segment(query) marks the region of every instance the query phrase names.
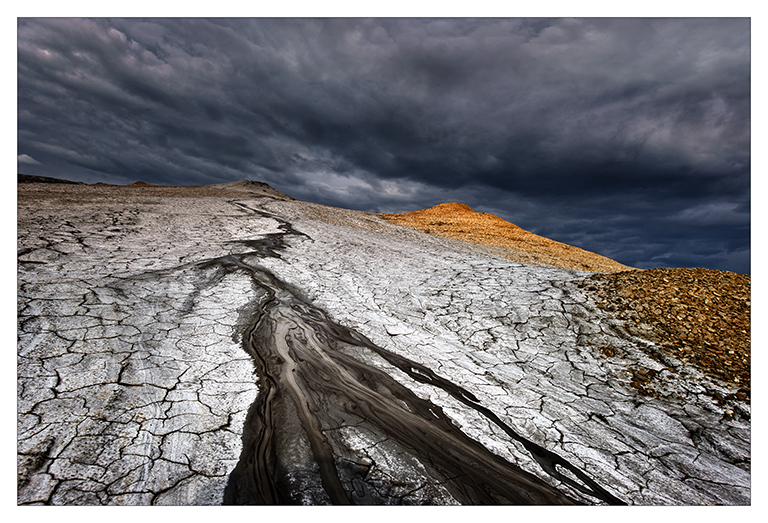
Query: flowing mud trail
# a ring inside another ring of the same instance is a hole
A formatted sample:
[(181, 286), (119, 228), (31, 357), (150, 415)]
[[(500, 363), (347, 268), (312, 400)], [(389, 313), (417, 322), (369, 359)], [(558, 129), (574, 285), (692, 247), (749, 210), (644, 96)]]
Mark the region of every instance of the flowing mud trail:
[[(572, 500), (545, 482), (498, 457), (457, 429), (439, 407), (420, 398), (383, 372), (355, 358), (366, 350), (375, 353), (415, 379), (438, 387), (486, 415), (532, 451), (545, 470), (599, 500), (619, 504), (623, 503), (567, 462), (519, 436), (481, 405), (471, 393), (435, 375), (430, 369), (382, 349), (363, 336), (332, 322), (323, 312), (301, 300), (267, 272), (254, 266), (249, 268), (268, 299), (244, 339), (245, 348), (255, 359), (260, 376), (260, 394), (248, 416), (242, 460), (232, 475), (224, 500), (229, 503), (282, 504), (288, 503), (321, 504), (392, 503), (402, 500), (367, 478), (367, 460), (346, 443), (351, 433), (374, 434), (399, 450), (389, 457), (405, 467), (415, 458), (426, 473), (419, 488), (426, 493), (442, 485), (456, 500), (466, 504), (574, 504)], [(568, 469), (585, 483), (571, 480), (555, 470), (555, 464)], [(420, 502), (440, 501), (422, 494)]]
[[(350, 434), (363, 432), (383, 437), (399, 449), (388, 458), (403, 464), (417, 459), (425, 472), (420, 489), (427, 493), (442, 486), (461, 504), (575, 504), (573, 500), (538, 478), (507, 462), (461, 432), (439, 407), (419, 397), (385, 373), (365, 363), (375, 354), (417, 381), (438, 387), (483, 415), (524, 446), (547, 473), (595, 499), (612, 504), (624, 504), (567, 461), (517, 434), (466, 390), (436, 375), (432, 370), (375, 345), (364, 336), (333, 322), (324, 312), (299, 298), (291, 289), (263, 267), (246, 261), (254, 256), (244, 255), (209, 262), (227, 271), (246, 270), (265, 297), (255, 320), (242, 337), (245, 350), (253, 357), (260, 376), (259, 394), (245, 424), (243, 457), (231, 476), (224, 502), (235, 504), (372, 504), (402, 502), (402, 497), (368, 480), (368, 463), (347, 444)], [(280, 218), (237, 201), (233, 204), (278, 222), (280, 231), (259, 242), (244, 242), (264, 256), (279, 258), (287, 236), (305, 236)], [(411, 502), (439, 502), (430, 495), (419, 494)], [(557, 465), (570, 472), (576, 480), (559, 472)], [(300, 463), (292, 458), (298, 454), (306, 457)]]

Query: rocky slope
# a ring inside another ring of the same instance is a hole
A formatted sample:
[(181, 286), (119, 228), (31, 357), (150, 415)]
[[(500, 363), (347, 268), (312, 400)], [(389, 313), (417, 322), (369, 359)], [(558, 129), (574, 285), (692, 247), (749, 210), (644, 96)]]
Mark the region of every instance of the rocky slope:
[[(129, 187), (20, 183), (18, 195), (18, 503), (23, 504), (209, 504), (232, 503), (325, 504), (750, 504), (750, 402), (744, 367), (721, 373), (715, 354), (748, 363), (749, 317), (748, 278), (706, 273), (635, 271), (611, 275), (526, 264), (489, 252), (489, 247), (391, 224), (380, 216), (296, 201), (262, 184), (242, 182), (202, 187)], [(707, 328), (730, 329), (713, 351)], [(675, 296), (689, 308), (661, 307), (658, 296)], [(673, 286), (656, 295), (646, 289), (649, 282)]]
[(738, 395), (748, 397), (751, 389), (750, 320), (750, 276), (727, 272), (695, 268), (691, 269), (661, 269), (627, 272), (612, 275), (596, 274), (583, 283), (591, 290), (597, 292), (598, 307), (614, 312), (626, 322), (626, 331), (651, 341), (665, 354), (678, 357), (714, 377), (722, 379), (739, 387)]

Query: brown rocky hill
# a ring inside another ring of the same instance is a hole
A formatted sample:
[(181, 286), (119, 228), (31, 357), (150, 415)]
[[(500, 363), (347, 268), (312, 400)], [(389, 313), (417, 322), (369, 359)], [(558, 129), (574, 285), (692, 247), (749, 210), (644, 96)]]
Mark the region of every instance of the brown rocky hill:
[(492, 247), (495, 253), (512, 260), (528, 264), (549, 266), (577, 270), (612, 273), (634, 269), (601, 255), (546, 238), (527, 231), (490, 213), (475, 212), (467, 205), (453, 202), (440, 204), (431, 208), (406, 213), (380, 214), (382, 218), (392, 223), (416, 228), (427, 233), (463, 240)]

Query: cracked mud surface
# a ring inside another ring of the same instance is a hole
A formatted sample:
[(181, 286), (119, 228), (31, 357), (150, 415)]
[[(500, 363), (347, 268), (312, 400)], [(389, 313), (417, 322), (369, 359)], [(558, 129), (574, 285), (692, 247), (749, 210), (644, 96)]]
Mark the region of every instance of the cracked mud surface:
[[(24, 184), (19, 186), (18, 351), (18, 503), (23, 504), (202, 504), (239, 503), (477, 504), (506, 503), (750, 504), (750, 406), (734, 385), (662, 352), (657, 344), (626, 329), (626, 320), (596, 305), (592, 291), (578, 286), (590, 273), (526, 265), (495, 256), (469, 244), (392, 225), (376, 216), (289, 200), (262, 187), (205, 188), (107, 187)], [(642, 371), (658, 394), (643, 394), (634, 385)]]

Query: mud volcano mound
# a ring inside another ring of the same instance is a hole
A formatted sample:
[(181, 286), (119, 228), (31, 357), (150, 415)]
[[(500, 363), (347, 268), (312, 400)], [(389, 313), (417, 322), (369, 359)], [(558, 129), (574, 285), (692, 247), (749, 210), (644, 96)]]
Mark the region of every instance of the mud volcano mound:
[(391, 223), (412, 227), (427, 233), (463, 240), (492, 247), (495, 253), (512, 260), (528, 264), (549, 266), (577, 270), (611, 273), (625, 271), (634, 269), (603, 256), (540, 236), (525, 230), (490, 213), (475, 212), (467, 205), (453, 202), (440, 204), (430, 208), (406, 213), (384, 214), (379, 215)]

